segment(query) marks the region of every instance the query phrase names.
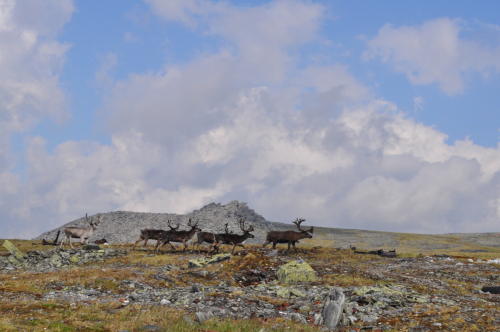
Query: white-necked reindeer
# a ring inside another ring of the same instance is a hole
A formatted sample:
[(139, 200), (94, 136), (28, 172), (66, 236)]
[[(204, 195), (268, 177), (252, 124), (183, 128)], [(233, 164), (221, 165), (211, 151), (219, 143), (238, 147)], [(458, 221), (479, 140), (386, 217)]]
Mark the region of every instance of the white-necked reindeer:
[(71, 247), (71, 248), (75, 249), (74, 248), (71, 242), (71, 238), (80, 238), (80, 242), (82, 246), (85, 239), (87, 245), (89, 237), (93, 234), (93, 232), (98, 226), (100, 222), (100, 216), (99, 216), (97, 221), (95, 222), (89, 222), (89, 221), (86, 213), (86, 221), (90, 224), (90, 228), (68, 227), (64, 229), (65, 234), (65, 238), (61, 241), (60, 247), (62, 247), (67, 238), (68, 240), (69, 238), (69, 243)]

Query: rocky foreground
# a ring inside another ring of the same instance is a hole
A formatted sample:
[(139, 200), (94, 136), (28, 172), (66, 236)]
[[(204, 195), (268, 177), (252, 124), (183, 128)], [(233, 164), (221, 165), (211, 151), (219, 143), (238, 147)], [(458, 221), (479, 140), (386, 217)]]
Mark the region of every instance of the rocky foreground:
[[(4, 244), (5, 248), (12, 248), (8, 255), (0, 256), (0, 303), (57, 303), (70, 309), (109, 303), (111, 314), (134, 308), (164, 308), (184, 313), (184, 323), (196, 330), (220, 320), (244, 320), (279, 321), (278, 327), (293, 322), (302, 329), (357, 331), (364, 330), (380, 331), (497, 330), (500, 323), (499, 295), (482, 293), (481, 287), (498, 285), (500, 278), (499, 261), (443, 255), (390, 258), (371, 255), (356, 255), (350, 250), (319, 248), (302, 248), (298, 255), (270, 249), (254, 248), (239, 251), (237, 257), (224, 253), (209, 258), (175, 251), (155, 257), (147, 251), (131, 252), (128, 247), (116, 246), (112, 249), (93, 246), (72, 250), (46, 247), (24, 253)], [(34, 291), (20, 291), (15, 279), (29, 273)], [(93, 271), (88, 279), (61, 277), (47, 279), (43, 276), (85, 274), (86, 270)], [(152, 330), (169, 329), (167, 324), (152, 320), (145, 328)], [(109, 330), (103, 322), (103, 331)]]

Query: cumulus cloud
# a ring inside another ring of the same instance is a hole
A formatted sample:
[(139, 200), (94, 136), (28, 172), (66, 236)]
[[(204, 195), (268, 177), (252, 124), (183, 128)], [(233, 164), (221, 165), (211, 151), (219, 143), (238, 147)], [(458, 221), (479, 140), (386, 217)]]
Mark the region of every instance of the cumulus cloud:
[[(6, 217), (11, 215), (10, 207), (17, 205), (16, 200), (22, 200), (22, 185), (21, 176), (10, 172), (14, 166), (13, 157), (10, 153), (10, 142), (12, 133), (25, 132), (34, 127), (38, 122), (47, 117), (60, 122), (68, 117), (68, 101), (66, 95), (59, 82), (59, 75), (66, 59), (66, 52), (71, 45), (58, 42), (56, 36), (60, 30), (69, 20), (74, 10), (72, 2), (68, 0), (24, 1), (2, 0), (0, 4), (0, 162), (0, 208), (2, 215)], [(12, 224), (4, 228), (8, 235), (15, 235)]]
[(497, 40), (494, 44), (474, 40), (461, 36), (461, 32), (465, 29), (466, 23), (459, 19), (440, 18), (415, 26), (407, 26), (395, 27), (390, 24), (384, 25), (375, 37), (368, 41), (368, 50), (362, 55), (366, 59), (380, 58), (383, 62), (392, 66), (397, 72), (404, 73), (413, 84), (418, 85), (438, 84), (441, 90), (450, 95), (462, 93), (467, 86), (463, 79), (468, 75), (479, 73), (485, 77), (500, 72), (500, 47)]
[(118, 62), (116, 54), (112, 52), (108, 52), (108, 53), (100, 57), (101, 65), (100, 67), (94, 74), (95, 81), (97, 85), (103, 88), (111, 88), (114, 82), (112, 75), (112, 70), (117, 66)]
[(58, 78), (60, 72), (65, 61), (65, 54), (70, 45), (61, 43), (54, 39), (55, 34), (69, 19), (74, 9), (70, 1), (30, 1), (20, 2), (5, 0), (0, 3), (0, 47), (1, 51), (0, 64), (0, 148), (2, 155), (6, 155), (11, 133), (29, 129), (43, 117), (50, 116), (59, 121), (67, 117), (67, 100), (64, 92), (61, 88)]

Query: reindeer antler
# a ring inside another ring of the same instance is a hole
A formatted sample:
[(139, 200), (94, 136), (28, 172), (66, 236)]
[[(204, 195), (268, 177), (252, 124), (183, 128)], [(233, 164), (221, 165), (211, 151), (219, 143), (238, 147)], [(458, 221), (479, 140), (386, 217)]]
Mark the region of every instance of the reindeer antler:
[(241, 230), (245, 232), (246, 233), (250, 232), (254, 230), (253, 226), (250, 226), (246, 231), (244, 227), (245, 226), (245, 222), (246, 218), (242, 219), (240, 219), (239, 222)]
[(87, 222), (92, 226), (92, 222), (89, 221), (87, 216), (87, 212), (85, 217)]
[(294, 224), (296, 224), (299, 231), (303, 232), (306, 231), (300, 228), (300, 224), (305, 221), (305, 219), (301, 219), (297, 218), (296, 221), (293, 221)]
[(194, 225), (192, 225), (191, 218), (189, 218), (188, 225), (186, 226), (194, 228), (198, 226), (199, 222), (195, 222), (197, 223)]
[(181, 224), (176, 225), (178, 226), (176, 227), (175, 228), (171, 226), (171, 220), (168, 220), (167, 226), (172, 230), (174, 230), (174, 231), (178, 229), (180, 225)]
[(99, 219), (95, 222), (94, 223), (95, 227), (96, 226), (100, 223), (100, 219), (101, 215), (99, 215), (98, 218)]

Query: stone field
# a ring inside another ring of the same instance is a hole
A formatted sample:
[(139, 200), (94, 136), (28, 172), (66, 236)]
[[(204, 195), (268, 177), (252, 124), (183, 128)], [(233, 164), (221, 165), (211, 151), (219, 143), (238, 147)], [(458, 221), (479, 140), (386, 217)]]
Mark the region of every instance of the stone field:
[(424, 255), (400, 255), (394, 258), (356, 254), (350, 249), (300, 246), (298, 255), (292, 252), (286, 253), (282, 246), (277, 250), (255, 246), (240, 250), (233, 256), (226, 252), (208, 257), (178, 250), (155, 256), (150, 248), (131, 251), (132, 244), (114, 244), (102, 249), (95, 245), (72, 249), (61, 249), (27, 241), (4, 241), (0, 265), (0, 330), (11, 331), (139, 331), (143, 330), (188, 331), (315, 331), (319, 330), (358, 331), (432, 331), (497, 330), (500, 322), (499, 295), (482, 293), (481, 287), (499, 285), (500, 267), (493, 259), (498, 254), (493, 251), (476, 253)]

